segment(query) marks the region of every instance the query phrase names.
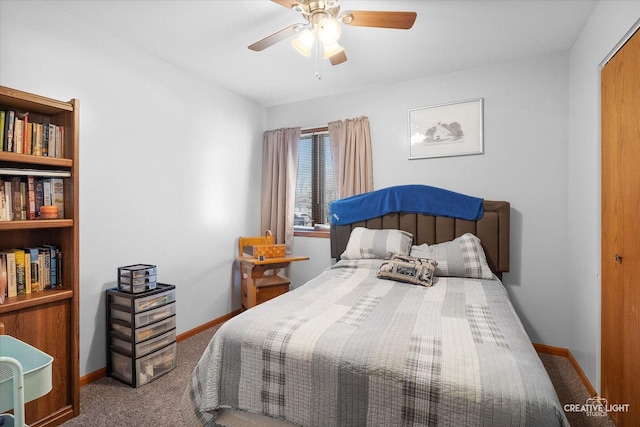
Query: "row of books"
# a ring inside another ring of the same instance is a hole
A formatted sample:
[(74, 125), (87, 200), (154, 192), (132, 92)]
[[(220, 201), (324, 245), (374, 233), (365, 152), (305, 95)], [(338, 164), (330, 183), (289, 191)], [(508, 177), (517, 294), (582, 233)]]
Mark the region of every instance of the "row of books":
[(11, 110), (0, 111), (0, 147), (1, 151), (40, 156), (44, 156), (60, 158), (64, 158), (64, 126), (50, 123), (29, 122), (29, 113), (18, 112)]
[(19, 295), (32, 293), (47, 289), (54, 289), (62, 286), (62, 266), (63, 252), (54, 245), (45, 245), (38, 247), (0, 250), (0, 303), (4, 302), (7, 297), (11, 298)]
[(41, 178), (29, 175), (30, 176), (0, 176), (0, 221), (33, 220), (40, 218), (40, 208), (43, 206), (58, 206), (57, 218), (64, 218), (64, 183), (63, 178), (53, 178), (49, 177)]

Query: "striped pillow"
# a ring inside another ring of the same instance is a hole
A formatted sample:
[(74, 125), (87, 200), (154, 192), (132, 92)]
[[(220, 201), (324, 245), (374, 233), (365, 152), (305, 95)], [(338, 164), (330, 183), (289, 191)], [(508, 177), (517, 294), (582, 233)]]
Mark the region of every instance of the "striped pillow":
[(343, 253), (340, 258), (349, 260), (368, 259), (384, 259), (387, 253), (396, 253), (404, 255), (409, 255), (413, 240), (413, 235), (405, 231), (394, 229), (373, 230), (362, 227), (356, 227), (351, 232), (346, 249)]
[(439, 276), (461, 277), (472, 278), (489, 279), (493, 278), (493, 274), (487, 262), (486, 257), (479, 238), (471, 233), (467, 233), (451, 241), (432, 245), (424, 244), (412, 247), (410, 254), (415, 257), (434, 259), (437, 263), (435, 274)]

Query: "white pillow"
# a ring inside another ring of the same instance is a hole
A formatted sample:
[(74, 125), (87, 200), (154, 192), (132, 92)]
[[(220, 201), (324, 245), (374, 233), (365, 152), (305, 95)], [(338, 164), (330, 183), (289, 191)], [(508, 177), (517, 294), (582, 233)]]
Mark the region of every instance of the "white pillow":
[(436, 276), (448, 276), (487, 279), (493, 278), (493, 274), (487, 262), (486, 257), (479, 238), (471, 233), (467, 233), (451, 241), (432, 245), (423, 244), (412, 247), (410, 255), (414, 257), (431, 259), (437, 261), (437, 266), (435, 272)]
[(405, 255), (409, 255), (411, 248), (413, 239), (413, 235), (405, 231), (394, 229), (385, 229), (379, 230), (369, 229), (362, 227), (356, 227), (351, 232), (347, 246), (340, 258), (349, 260), (366, 259), (384, 259), (387, 253), (396, 253)]

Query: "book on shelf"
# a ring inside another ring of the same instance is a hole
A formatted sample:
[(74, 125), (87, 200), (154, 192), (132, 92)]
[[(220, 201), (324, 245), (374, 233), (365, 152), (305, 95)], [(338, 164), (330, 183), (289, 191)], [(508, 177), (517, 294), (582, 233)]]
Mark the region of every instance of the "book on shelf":
[[(29, 112), (25, 112), (12, 110), (2, 110), (0, 113), (0, 151), (11, 152), (22, 154), (60, 158), (64, 158), (64, 126), (50, 123), (50, 117), (37, 115), (32, 118)], [(34, 121), (36, 118), (38, 122)]]
[(26, 281), (24, 255), (24, 250), (18, 249), (12, 249), (15, 259), (16, 279), (16, 283), (17, 295), (26, 294)]
[(29, 253), (30, 263), (30, 286), (31, 292), (38, 292), (40, 289), (40, 284), (39, 273), (40, 275), (39, 266), (39, 252), (38, 248), (30, 247), (24, 248), (25, 253)]
[(26, 294), (30, 294), (32, 290), (31, 281), (31, 263), (30, 252), (26, 250), (23, 250), (24, 265), (25, 285), (25, 292)]
[(48, 147), (49, 153), (47, 154), (51, 157), (58, 157), (57, 152), (57, 146), (56, 139), (57, 133), (55, 129), (57, 125), (51, 124), (48, 125), (49, 139), (48, 137), (49, 143)]
[(62, 287), (64, 282), (63, 281), (63, 254), (62, 250), (58, 249), (57, 250), (57, 285), (58, 287)]
[(18, 295), (35, 293), (42, 290), (60, 288), (63, 284), (63, 252), (54, 244), (45, 244), (39, 247), (27, 247), (15, 249), (8, 249), (0, 250), (0, 285), (5, 285), (2, 294), (6, 297), (14, 297)]
[(49, 280), (50, 288), (54, 289), (58, 287), (58, 283), (57, 258), (57, 249), (55, 245), (43, 245), (43, 248), (48, 251), (49, 261)]
[(3, 131), (4, 136), (4, 140), (3, 151), (12, 152), (13, 150), (13, 135), (14, 131), (15, 111), (11, 110), (7, 110), (5, 113), (5, 121)]
[(64, 182), (62, 178), (49, 178), (51, 182), (51, 186), (52, 204), (58, 207), (58, 218), (63, 220), (64, 216)]
[(0, 176), (0, 221), (11, 221), (13, 217), (13, 210), (11, 204), (12, 198), (11, 181), (3, 178), (4, 177)]
[(10, 177), (11, 185), (11, 194), (12, 216), (12, 220), (21, 220), (22, 214), (22, 202), (20, 184), (21, 180), (20, 177)]
[(6, 205), (5, 191), (4, 186), (4, 182), (1, 178), (0, 181), (0, 221), (6, 221), (8, 220), (7, 216)]
[(13, 220), (13, 209), (11, 205), (12, 200), (12, 196), (11, 181), (6, 179), (4, 182), (4, 186), (5, 192), (4, 190), (5, 211), (6, 215), (5, 216), (7, 221)]
[(24, 120), (17, 114), (14, 120), (14, 130), (13, 135), (14, 137), (13, 152), (20, 154), (24, 153), (23, 152), (24, 125)]
[(36, 219), (37, 215), (36, 205), (35, 182), (35, 176), (27, 176), (27, 219), (32, 220)]
[(38, 216), (40, 212), (40, 208), (45, 205), (44, 202), (44, 188), (43, 181), (39, 179), (35, 181), (35, 208), (36, 216)]
[(0, 111), (0, 151), (5, 151), (4, 148), (4, 143), (5, 135), (4, 137), (5, 121), (6, 113), (4, 110)]
[(46, 179), (40, 180), (43, 184), (43, 205), (47, 206), (51, 206), (52, 205), (51, 184), (50, 180)]
[(29, 113), (20, 113), (20, 117), (23, 122), (23, 127), (22, 148), (22, 154), (32, 154), (30, 150), (31, 135), (32, 125), (29, 121)]
[(56, 153), (57, 157), (62, 158), (64, 158), (65, 154), (64, 149), (64, 126), (57, 126), (56, 129), (57, 134), (56, 137)]
[[(64, 178), (41, 177), (31, 175), (21, 176), (4, 176), (3, 173), (13, 173), (12, 170), (0, 168), (0, 221), (25, 220), (34, 220), (40, 218), (40, 211), (43, 206), (57, 206), (58, 210), (57, 218), (64, 219)], [(41, 171), (45, 174), (49, 173), (54, 174), (59, 172), (65, 175), (65, 171)]]
[(49, 156), (49, 125), (47, 124), (42, 124), (42, 152), (41, 156)]
[(33, 155), (42, 156), (43, 150), (43, 143), (42, 130), (43, 132), (42, 124), (34, 123), (33, 133), (32, 138), (32, 142), (33, 146), (32, 151)]
[(24, 180), (20, 180), (19, 186), (20, 188), (20, 199), (21, 205), (20, 216), (20, 220), (27, 220), (27, 214), (28, 210), (27, 201), (27, 182)]
[(13, 251), (5, 250), (0, 252), (0, 257), (2, 257), (4, 261), (6, 279), (7, 287), (7, 297), (13, 297), (17, 296), (16, 266), (15, 255)]
[(4, 258), (0, 253), (0, 304), (4, 303), (4, 301), (7, 295), (7, 283), (6, 270)]
[(41, 283), (41, 289), (51, 289), (50, 263), (51, 261), (50, 252), (47, 248), (43, 247), (39, 247), (39, 260), (40, 264), (39, 267), (39, 271)]

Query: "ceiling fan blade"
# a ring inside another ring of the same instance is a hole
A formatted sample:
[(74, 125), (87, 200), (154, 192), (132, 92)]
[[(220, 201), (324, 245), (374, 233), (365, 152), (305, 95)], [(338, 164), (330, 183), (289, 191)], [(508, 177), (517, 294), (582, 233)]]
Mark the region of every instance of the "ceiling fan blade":
[(272, 0), (273, 2), (278, 4), (289, 9), (293, 9), (292, 8), (300, 3), (300, 1), (292, 0)]
[(410, 29), (413, 25), (417, 16), (417, 12), (372, 11), (346, 11), (339, 14), (344, 23), (352, 26), (375, 27), (382, 28), (405, 29)]
[(342, 51), (330, 57), (329, 58), (331, 64), (335, 66), (340, 64), (346, 61), (347, 57), (343, 49)]
[(296, 33), (296, 28), (299, 24), (294, 24), (279, 31), (259, 41), (254, 43), (247, 47), (251, 50), (257, 51), (261, 51), (272, 45), (289, 37)]

